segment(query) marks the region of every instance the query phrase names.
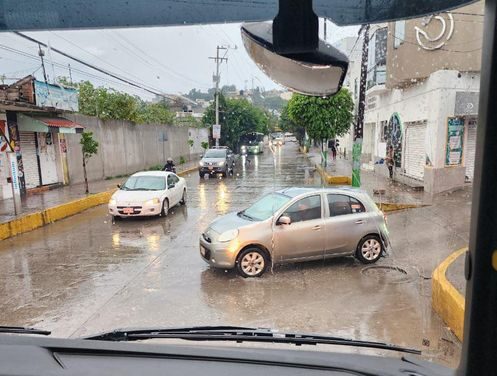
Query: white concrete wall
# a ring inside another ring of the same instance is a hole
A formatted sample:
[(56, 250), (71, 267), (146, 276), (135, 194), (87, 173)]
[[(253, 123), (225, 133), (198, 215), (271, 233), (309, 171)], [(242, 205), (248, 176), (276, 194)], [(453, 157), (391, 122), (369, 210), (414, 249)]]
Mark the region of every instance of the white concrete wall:
[[(208, 130), (192, 128), (161, 125), (137, 125), (130, 122), (114, 120), (105, 121), (92, 117), (76, 114), (66, 114), (65, 117), (84, 126), (86, 131), (94, 132), (94, 137), (99, 143), (99, 149), (98, 154), (90, 158), (87, 168), (89, 180), (98, 180), (119, 175), (129, 174), (146, 169), (158, 164), (163, 165), (168, 157), (172, 157), (178, 165), (181, 156), (187, 160), (196, 159), (201, 152), (200, 142), (208, 140)], [(67, 155), (70, 183), (83, 182), (82, 156), (80, 143), (80, 135), (70, 135), (66, 135), (67, 143)], [(194, 147), (190, 148), (188, 142), (190, 138), (194, 138)], [(165, 132), (167, 140), (163, 141), (162, 133)]]

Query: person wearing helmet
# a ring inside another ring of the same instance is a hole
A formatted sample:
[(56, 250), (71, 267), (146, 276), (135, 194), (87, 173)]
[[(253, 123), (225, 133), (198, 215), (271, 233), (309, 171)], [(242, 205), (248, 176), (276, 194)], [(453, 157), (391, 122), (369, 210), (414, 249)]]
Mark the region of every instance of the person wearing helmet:
[(174, 173), (176, 172), (174, 163), (171, 157), (170, 156), (167, 160), (165, 165), (163, 169), (165, 171), (174, 172)]

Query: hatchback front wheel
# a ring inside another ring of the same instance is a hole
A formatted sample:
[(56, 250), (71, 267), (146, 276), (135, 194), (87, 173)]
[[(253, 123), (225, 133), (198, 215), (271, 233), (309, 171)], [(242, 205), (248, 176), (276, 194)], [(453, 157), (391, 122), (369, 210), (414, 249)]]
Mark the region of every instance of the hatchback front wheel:
[(268, 264), (268, 258), (266, 253), (255, 247), (251, 247), (246, 249), (241, 252), (237, 259), (237, 269), (240, 275), (245, 278), (250, 277), (260, 277), (265, 271)]

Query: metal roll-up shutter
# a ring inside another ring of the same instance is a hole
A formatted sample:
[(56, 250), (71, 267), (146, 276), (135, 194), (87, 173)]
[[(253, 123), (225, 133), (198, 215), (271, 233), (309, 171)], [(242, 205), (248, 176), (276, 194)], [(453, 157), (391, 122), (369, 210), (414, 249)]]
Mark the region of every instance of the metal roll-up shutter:
[(404, 158), (405, 168), (405, 174), (410, 177), (421, 180), (424, 178), (424, 169), (426, 162), (425, 141), (427, 124), (424, 122), (418, 122), (414, 123), (406, 123), (406, 127), (405, 136), (406, 134)]
[(26, 188), (28, 189), (36, 187), (40, 185), (40, 181), (38, 163), (36, 145), (36, 133), (32, 132), (26, 132), (20, 131), (20, 143), (23, 165)]
[(476, 120), (470, 120), (467, 127), (467, 137), (466, 144), (464, 148), (466, 176), (467, 180), (473, 181), (474, 172), (475, 154), (476, 146), (477, 124)]

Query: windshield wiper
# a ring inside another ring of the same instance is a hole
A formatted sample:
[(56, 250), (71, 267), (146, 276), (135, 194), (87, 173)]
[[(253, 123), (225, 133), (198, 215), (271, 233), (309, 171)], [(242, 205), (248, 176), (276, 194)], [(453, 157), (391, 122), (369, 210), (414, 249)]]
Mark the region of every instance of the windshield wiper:
[(246, 214), (245, 215), (245, 210), (242, 211), (238, 212), (237, 215), (241, 217), (243, 217), (251, 221), (253, 221), (256, 219), (252, 217)]
[(0, 333), (24, 334), (51, 335), (51, 331), (37, 329), (35, 328), (24, 327), (6, 326), (0, 326)]
[(233, 341), (238, 343), (245, 342), (255, 342), (278, 343), (294, 344), (298, 346), (303, 345), (314, 345), (323, 344), (349, 346), (382, 349), (420, 355), (422, 351), (414, 349), (378, 342), (348, 339), (339, 337), (308, 334), (292, 333), (282, 333), (264, 328), (253, 328), (229, 326), (205, 326), (203, 327), (169, 328), (163, 329), (157, 329), (127, 330), (123, 329), (99, 334), (94, 336), (86, 337), (83, 339), (109, 341), (135, 341), (151, 339), (179, 339), (197, 341)]

